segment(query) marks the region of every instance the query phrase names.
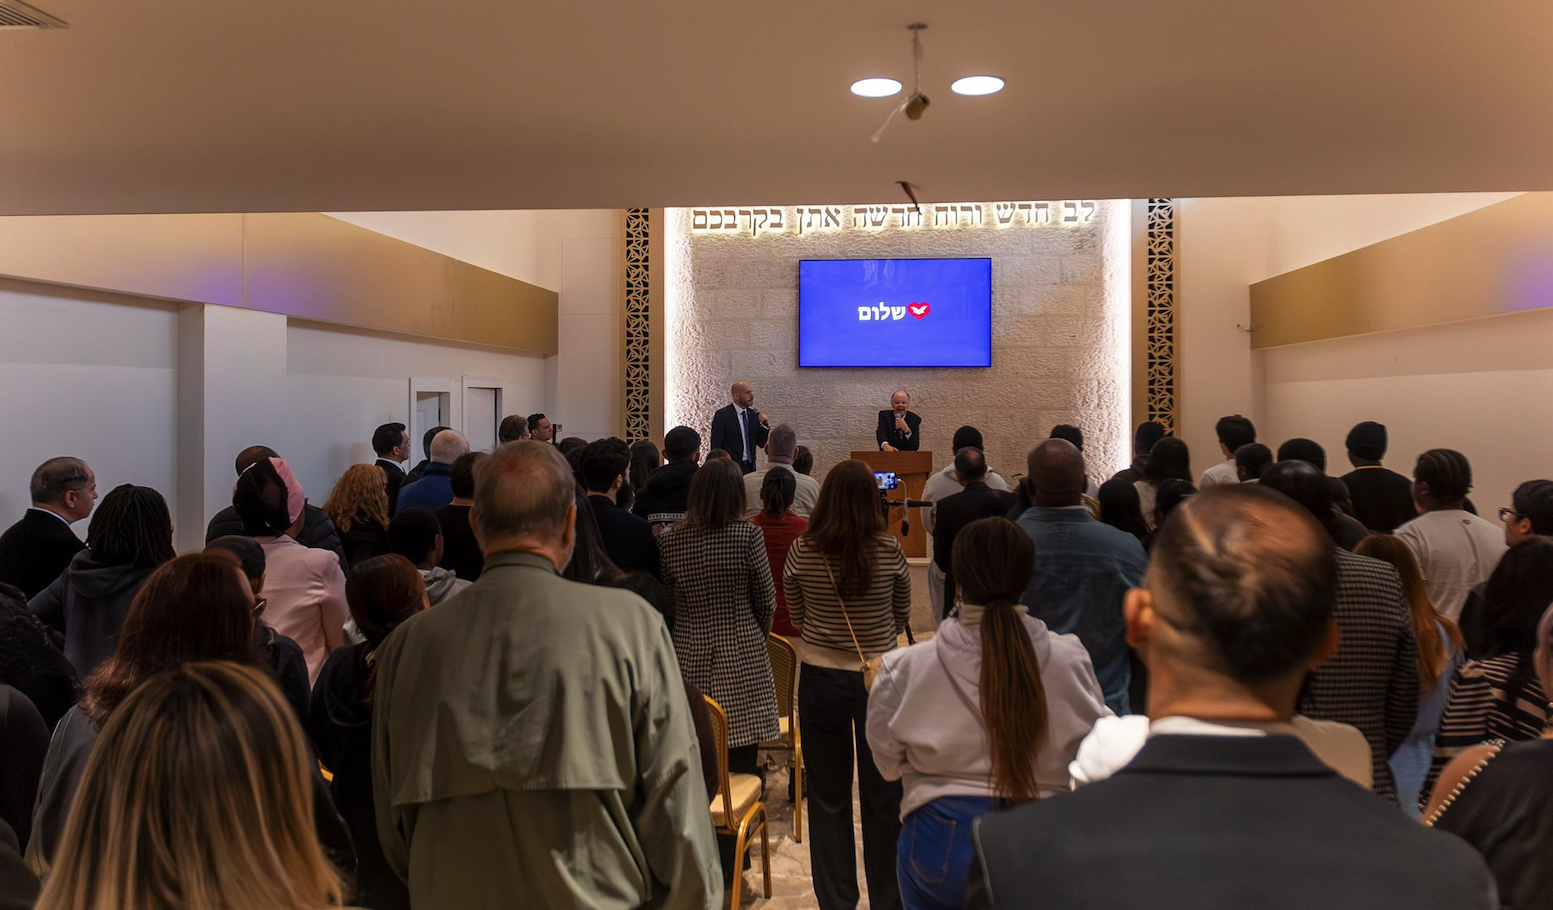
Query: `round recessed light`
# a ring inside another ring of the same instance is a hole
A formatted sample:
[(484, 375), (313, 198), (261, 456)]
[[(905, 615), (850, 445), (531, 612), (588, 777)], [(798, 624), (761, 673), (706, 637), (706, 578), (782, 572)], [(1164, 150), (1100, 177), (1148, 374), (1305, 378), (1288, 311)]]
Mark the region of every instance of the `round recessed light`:
[(989, 95), (998, 92), (1004, 88), (1005, 83), (1003, 79), (995, 76), (985, 75), (963, 77), (953, 82), (950, 88), (957, 94), (974, 96)]
[(875, 77), (858, 80), (851, 85), (851, 92), (856, 95), (864, 97), (875, 98), (889, 97), (900, 92), (903, 86), (899, 81), (889, 78)]

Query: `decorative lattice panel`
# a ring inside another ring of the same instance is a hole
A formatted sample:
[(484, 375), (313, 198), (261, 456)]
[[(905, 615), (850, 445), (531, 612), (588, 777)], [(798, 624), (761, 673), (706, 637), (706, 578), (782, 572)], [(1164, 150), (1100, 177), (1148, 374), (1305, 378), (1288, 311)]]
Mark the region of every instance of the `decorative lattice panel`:
[(649, 284), (651, 264), (649, 251), (650, 221), (649, 210), (644, 208), (627, 209), (625, 228), (625, 417), (627, 440), (632, 442), (649, 437), (649, 408), (650, 362), (649, 343), (650, 325)]
[(1146, 404), (1148, 418), (1163, 425), (1168, 434), (1176, 432), (1176, 378), (1177, 374), (1175, 248), (1175, 208), (1173, 199), (1155, 198), (1147, 201), (1147, 304), (1146, 355), (1147, 359)]

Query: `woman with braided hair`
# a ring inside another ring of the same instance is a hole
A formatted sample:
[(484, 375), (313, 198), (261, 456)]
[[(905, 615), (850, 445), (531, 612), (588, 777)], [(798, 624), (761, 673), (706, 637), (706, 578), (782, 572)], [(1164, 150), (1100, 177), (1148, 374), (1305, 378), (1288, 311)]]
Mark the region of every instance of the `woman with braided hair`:
[(1414, 470), (1413, 497), (1420, 515), (1398, 528), (1395, 534), (1412, 548), (1424, 575), (1430, 599), (1449, 619), (1458, 620), (1469, 592), (1490, 577), (1506, 549), (1502, 528), (1465, 510), (1464, 505), (1472, 484), (1471, 466), (1464, 455), (1451, 449), (1432, 449), (1419, 456)]

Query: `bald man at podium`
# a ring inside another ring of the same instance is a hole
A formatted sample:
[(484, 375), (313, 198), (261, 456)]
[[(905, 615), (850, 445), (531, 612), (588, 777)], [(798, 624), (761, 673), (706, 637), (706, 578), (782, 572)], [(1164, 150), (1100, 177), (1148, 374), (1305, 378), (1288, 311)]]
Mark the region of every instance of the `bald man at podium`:
[(891, 397), (891, 409), (879, 411), (876, 432), (876, 439), (881, 452), (920, 451), (920, 416), (909, 410), (910, 404), (909, 394), (903, 390), (897, 390)]

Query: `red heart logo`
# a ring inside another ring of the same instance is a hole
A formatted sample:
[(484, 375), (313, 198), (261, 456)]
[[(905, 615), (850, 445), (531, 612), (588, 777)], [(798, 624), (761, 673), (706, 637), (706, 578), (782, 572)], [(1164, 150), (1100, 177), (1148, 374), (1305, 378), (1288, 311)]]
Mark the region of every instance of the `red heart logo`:
[(927, 303), (915, 303), (909, 305), (909, 310), (914, 317), (919, 320), (925, 317), (930, 312), (931, 306)]

